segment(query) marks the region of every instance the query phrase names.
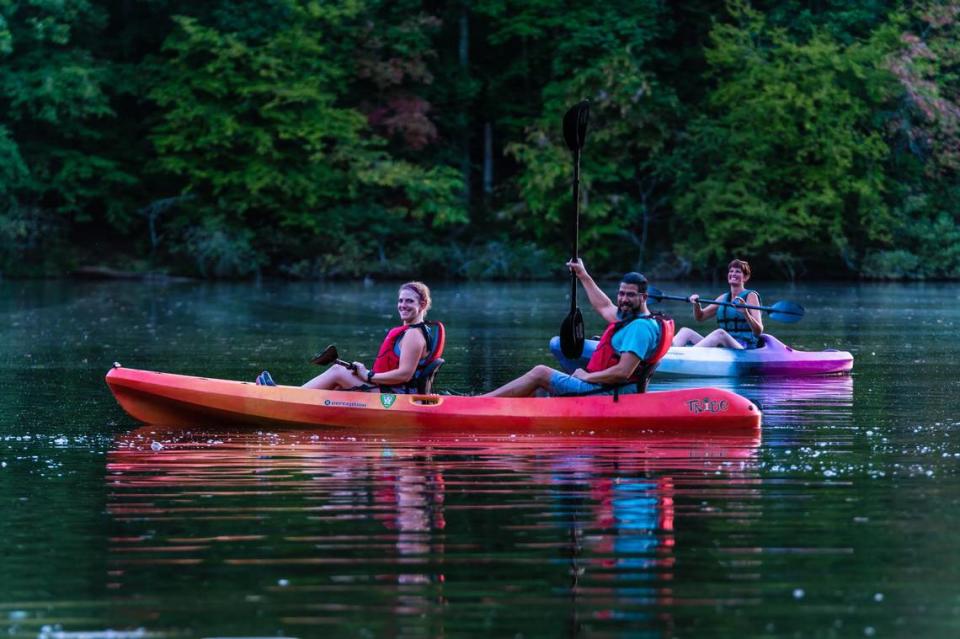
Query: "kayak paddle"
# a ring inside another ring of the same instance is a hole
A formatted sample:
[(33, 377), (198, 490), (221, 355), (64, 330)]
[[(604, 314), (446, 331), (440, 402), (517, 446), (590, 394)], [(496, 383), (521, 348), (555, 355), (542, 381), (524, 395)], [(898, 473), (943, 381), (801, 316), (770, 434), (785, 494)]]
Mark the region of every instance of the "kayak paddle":
[(322, 351), (318, 353), (310, 360), (312, 364), (321, 365), (325, 365), (333, 363), (342, 366), (351, 370), (356, 370), (353, 364), (339, 358), (339, 354), (335, 345), (330, 345)]
[[(771, 319), (785, 323), (796, 323), (805, 315), (805, 310), (801, 305), (788, 301), (780, 301), (771, 306), (758, 306), (711, 300), (700, 299), (700, 304), (707, 305), (711, 304), (764, 311), (768, 312)], [(648, 297), (656, 303), (663, 299), (677, 301), (690, 302), (688, 297), (666, 295), (651, 285), (648, 289)]]
[[(589, 115), (589, 103), (584, 100), (569, 109), (563, 119), (563, 131), (566, 144), (573, 154), (574, 173), (573, 182), (573, 201), (574, 205), (572, 243), (573, 260), (578, 259), (578, 235), (580, 204), (580, 162), (581, 152), (584, 145)], [(578, 286), (576, 274), (571, 269), (571, 308), (561, 325), (559, 334), (562, 353), (570, 359), (578, 358), (582, 354), (584, 343), (584, 323), (582, 315), (577, 305), (577, 290)]]

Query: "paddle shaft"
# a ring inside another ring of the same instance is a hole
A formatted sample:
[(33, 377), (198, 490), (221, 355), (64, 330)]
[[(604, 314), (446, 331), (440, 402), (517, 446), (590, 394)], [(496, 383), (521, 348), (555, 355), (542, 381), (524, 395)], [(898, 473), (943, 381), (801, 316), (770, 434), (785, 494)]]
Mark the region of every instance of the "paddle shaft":
[[(747, 309), (781, 313), (792, 315), (803, 315), (799, 313), (787, 310), (785, 311), (771, 307), (742, 304), (712, 300), (707, 301), (698, 298), (697, 302), (701, 305), (701, 311), (704, 305), (708, 305), (712, 304), (716, 305)], [(690, 297), (684, 297), (667, 295), (660, 292), (655, 289), (651, 289), (649, 296), (656, 299), (664, 299), (676, 301), (691, 302)]]
[(344, 360), (338, 358), (328, 362), (318, 362), (314, 361), (313, 363), (321, 365), (329, 364), (333, 364), (342, 366), (350, 370), (355, 370), (356, 368), (353, 364)]
[[(573, 180), (572, 249), (572, 260), (579, 261), (579, 249), (580, 177), (580, 164), (581, 152), (584, 144), (589, 115), (589, 102), (583, 101), (567, 110), (563, 119), (563, 129), (565, 142), (573, 154), (574, 172)], [(582, 352), (584, 341), (584, 325), (582, 315), (577, 305), (578, 279), (575, 270), (571, 268), (571, 280), (570, 311), (560, 326), (560, 337), (562, 352), (569, 357), (578, 357)]]
[[(574, 200), (573, 215), (572, 250), (573, 261), (579, 259), (578, 251), (579, 229), (580, 203), (580, 164), (581, 152), (579, 148), (573, 151), (574, 166), (573, 189), (573, 202)], [(576, 273), (571, 270), (571, 313), (577, 308), (577, 292), (578, 290)]]

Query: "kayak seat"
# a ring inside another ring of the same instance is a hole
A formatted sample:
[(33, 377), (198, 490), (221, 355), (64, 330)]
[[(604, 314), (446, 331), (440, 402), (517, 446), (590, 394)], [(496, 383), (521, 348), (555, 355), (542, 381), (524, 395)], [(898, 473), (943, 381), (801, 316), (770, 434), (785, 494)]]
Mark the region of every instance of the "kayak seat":
[(422, 373), (415, 379), (417, 392), (420, 394), (431, 394), (434, 381), (440, 369), (446, 361), (442, 358), (438, 357), (426, 365), (423, 369)]
[(781, 350), (793, 350), (775, 336), (767, 333), (762, 333), (759, 337), (759, 346), (756, 348), (768, 348), (772, 350), (778, 349)]

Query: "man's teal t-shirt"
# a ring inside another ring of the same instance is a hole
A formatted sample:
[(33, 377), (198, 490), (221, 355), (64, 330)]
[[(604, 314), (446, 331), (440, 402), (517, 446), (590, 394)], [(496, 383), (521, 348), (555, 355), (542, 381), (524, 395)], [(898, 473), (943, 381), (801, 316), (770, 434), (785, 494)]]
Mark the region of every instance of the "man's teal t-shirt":
[(615, 333), (612, 339), (612, 347), (621, 354), (628, 351), (633, 353), (642, 360), (652, 355), (659, 342), (661, 332), (659, 323), (654, 320), (641, 318), (631, 322), (626, 326)]

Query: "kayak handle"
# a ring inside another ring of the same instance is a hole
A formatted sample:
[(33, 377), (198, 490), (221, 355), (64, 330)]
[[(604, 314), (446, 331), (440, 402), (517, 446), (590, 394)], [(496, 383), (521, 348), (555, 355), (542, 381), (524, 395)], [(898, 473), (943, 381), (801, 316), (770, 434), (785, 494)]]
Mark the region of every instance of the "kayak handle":
[(440, 395), (424, 394), (412, 394), (408, 395), (410, 403), (419, 405), (432, 406), (438, 406), (443, 403), (443, 399)]

